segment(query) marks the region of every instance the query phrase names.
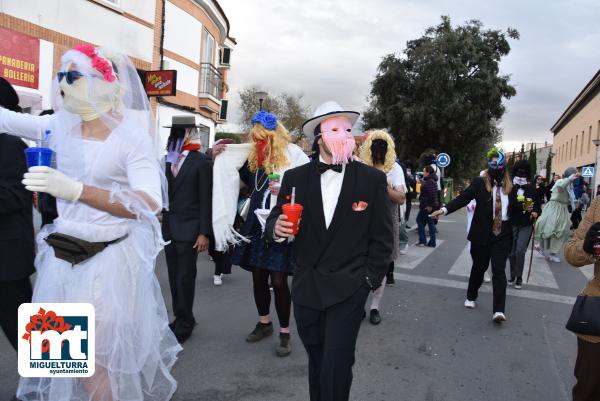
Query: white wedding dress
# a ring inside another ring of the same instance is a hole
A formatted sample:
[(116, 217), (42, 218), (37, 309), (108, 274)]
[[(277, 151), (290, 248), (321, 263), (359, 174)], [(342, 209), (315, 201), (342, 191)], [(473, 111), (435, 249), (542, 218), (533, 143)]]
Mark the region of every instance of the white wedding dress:
[[(67, 141), (61, 136), (73, 134), (56, 123), (60, 120), (54, 116), (36, 117), (13, 113), (0, 108), (0, 131), (35, 140), (46, 129), (52, 129), (51, 147), (57, 152), (57, 169), (85, 184), (111, 191), (111, 198), (120, 202), (137, 215), (137, 219), (121, 218), (80, 202), (56, 201), (59, 217), (52, 225), (45, 226), (37, 236), (38, 251), (35, 262), (37, 275), (32, 302), (88, 302), (95, 306), (96, 322), (96, 372), (93, 380), (72, 378), (21, 378), (17, 393), (18, 398), (27, 401), (165, 401), (171, 399), (177, 384), (170, 371), (181, 348), (168, 326), (168, 317), (158, 281), (154, 272), (156, 257), (164, 245), (157, 216), (132, 191), (142, 191), (153, 198), (158, 205), (162, 205), (160, 171), (159, 165), (152, 157), (153, 153), (149, 136), (140, 131), (134, 119), (125, 118), (104, 141), (85, 140), (76, 135)], [(126, 239), (107, 248), (91, 258), (72, 267), (70, 263), (56, 258), (53, 251), (43, 239), (53, 232), (67, 234), (89, 241), (110, 241), (127, 235)]]

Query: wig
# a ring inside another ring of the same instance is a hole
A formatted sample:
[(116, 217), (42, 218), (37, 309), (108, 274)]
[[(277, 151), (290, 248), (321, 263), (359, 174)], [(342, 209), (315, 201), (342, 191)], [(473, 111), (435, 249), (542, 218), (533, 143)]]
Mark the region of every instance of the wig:
[[(286, 152), (287, 145), (292, 141), (286, 128), (278, 121), (275, 130), (269, 130), (259, 123), (255, 123), (252, 128), (249, 135), (253, 145), (248, 158), (248, 167), (251, 172), (255, 172), (259, 169), (263, 168), (268, 175), (289, 165), (289, 161)], [(262, 165), (259, 162), (259, 147), (256, 143), (261, 143), (263, 140), (266, 145), (263, 150)]]
[(529, 179), (530, 177), (530, 170), (531, 170), (529, 162), (526, 160), (520, 160), (515, 163), (513, 168), (512, 171), (512, 176), (515, 177), (519, 171), (519, 170), (523, 170), (526, 174), (526, 178)]
[[(375, 130), (370, 132), (360, 148), (359, 156), (365, 164), (381, 169), (383, 172), (387, 173), (393, 169), (396, 158), (395, 145), (390, 134), (383, 130)], [(373, 160), (372, 147), (374, 140), (384, 140), (387, 144), (387, 151), (383, 165), (375, 166)]]

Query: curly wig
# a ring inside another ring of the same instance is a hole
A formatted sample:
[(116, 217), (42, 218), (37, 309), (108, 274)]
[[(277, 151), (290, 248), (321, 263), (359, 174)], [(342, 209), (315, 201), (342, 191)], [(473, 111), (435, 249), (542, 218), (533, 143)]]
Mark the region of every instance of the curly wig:
[[(383, 130), (375, 130), (370, 132), (360, 148), (359, 156), (365, 164), (378, 168), (387, 174), (393, 167), (396, 160), (396, 156), (394, 140), (389, 133)], [(373, 160), (371, 148), (374, 140), (384, 140), (387, 144), (387, 152), (383, 166), (375, 166)]]
[(515, 174), (520, 170), (524, 170), (526, 173), (528, 180), (530, 177), (530, 170), (531, 170), (529, 161), (525, 160), (520, 160), (516, 162), (515, 163), (511, 173), (513, 177), (517, 175)]
[[(291, 142), (291, 138), (286, 128), (281, 123), (277, 122), (277, 126), (275, 130), (269, 130), (259, 123), (254, 124), (249, 135), (253, 145), (248, 158), (248, 167), (251, 172), (255, 172), (262, 167), (268, 175), (289, 165), (289, 161), (286, 152), (287, 145)], [(265, 149), (264, 161), (263, 166), (258, 166), (258, 159), (256, 141), (267, 139), (268, 145)]]

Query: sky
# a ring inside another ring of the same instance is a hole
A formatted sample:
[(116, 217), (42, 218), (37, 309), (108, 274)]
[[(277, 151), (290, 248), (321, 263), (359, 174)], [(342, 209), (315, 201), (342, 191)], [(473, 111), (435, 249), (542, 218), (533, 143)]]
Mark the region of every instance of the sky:
[(574, 98), (600, 68), (600, 30), (596, 28), (600, 15), (600, 0), (505, 0), (501, 1), (455, 0), (218, 0), (231, 24), (230, 34), (238, 43), (232, 54), (229, 82), (230, 113), (226, 130), (235, 130), (239, 117), (239, 90), (255, 85), (273, 95), (282, 92), (302, 94), (304, 102), (313, 110), (326, 100), (335, 100), (348, 110), (365, 111), (371, 82), (375, 76), (377, 67), (383, 56), (391, 53), (402, 54), (407, 41), (420, 37), (428, 27), (440, 24), (440, 15), (449, 15), (454, 26), (473, 19), (481, 20), (485, 29), (518, 29), (521, 40), (510, 40), (511, 52), (501, 63), (501, 73), (511, 75), (511, 83), (517, 90), (517, 96), (504, 101), (507, 110), (499, 126), (503, 129), (503, 146), (507, 152), (519, 147), (522, 141), (543, 143), (552, 141), (551, 127)]

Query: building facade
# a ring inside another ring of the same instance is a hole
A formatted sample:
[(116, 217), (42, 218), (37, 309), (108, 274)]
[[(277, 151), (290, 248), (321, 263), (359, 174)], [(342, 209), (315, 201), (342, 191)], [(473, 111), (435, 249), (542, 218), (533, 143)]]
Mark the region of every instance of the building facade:
[(554, 136), (552, 170), (560, 175), (568, 167), (572, 166), (577, 167), (592, 166), (596, 165), (596, 148), (592, 141), (600, 138), (600, 70), (594, 76), (561, 115), (551, 129)]
[(51, 107), (51, 86), (60, 66), (60, 55), (77, 43), (88, 43), (109, 48), (129, 56), (143, 78), (146, 71), (168, 69), (177, 70), (177, 96), (151, 98), (158, 129), (165, 144), (169, 129), (161, 127), (170, 124), (174, 115), (193, 114), (205, 133), (205, 147), (213, 140), (217, 125), (226, 121), (227, 95), (227, 77), (231, 54), (236, 42), (229, 35), (229, 20), (216, 0), (67, 0), (56, 1), (34, 0), (0, 2), (0, 27), (3, 40), (0, 46), (0, 75), (9, 79), (15, 86), (20, 97), (22, 107), (34, 114)]

